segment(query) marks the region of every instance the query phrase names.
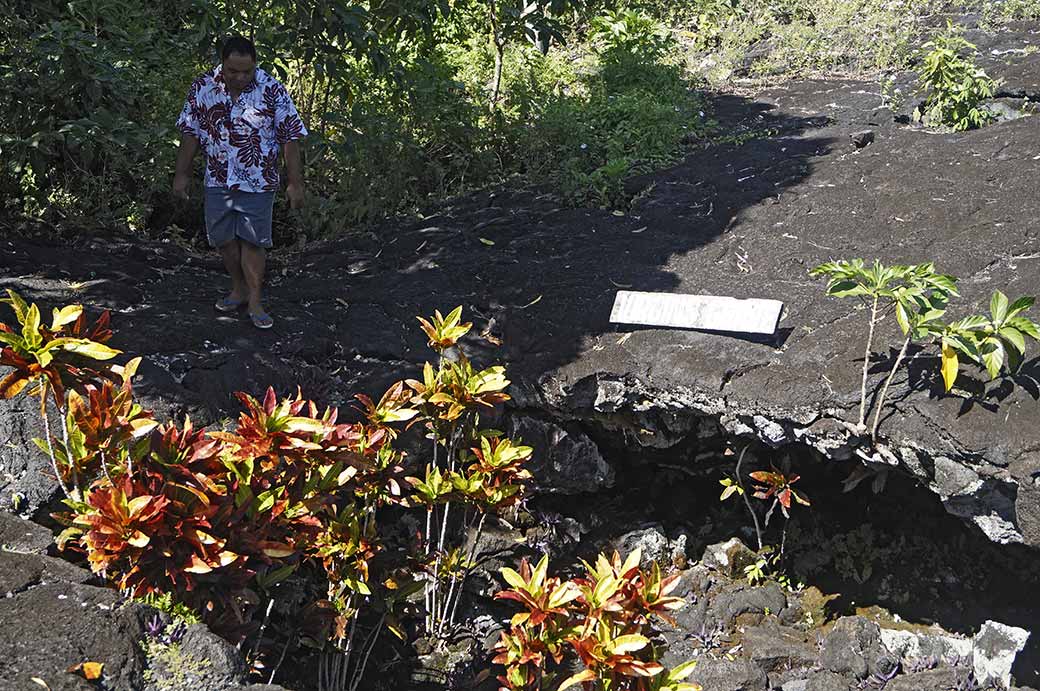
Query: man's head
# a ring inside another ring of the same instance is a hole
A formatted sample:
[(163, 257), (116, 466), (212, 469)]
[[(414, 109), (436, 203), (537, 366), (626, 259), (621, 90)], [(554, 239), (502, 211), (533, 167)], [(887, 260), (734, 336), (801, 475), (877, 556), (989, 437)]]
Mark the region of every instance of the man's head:
[(256, 50), (252, 41), (240, 36), (233, 36), (224, 43), (221, 50), (222, 72), (227, 87), (235, 92), (241, 92), (251, 83), (255, 75), (256, 63)]

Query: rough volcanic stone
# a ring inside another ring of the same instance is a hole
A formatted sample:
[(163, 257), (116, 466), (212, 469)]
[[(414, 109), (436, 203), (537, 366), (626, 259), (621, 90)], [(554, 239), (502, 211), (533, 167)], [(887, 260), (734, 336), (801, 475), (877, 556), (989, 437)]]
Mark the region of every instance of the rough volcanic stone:
[(715, 570), (732, 579), (742, 578), (744, 574), (744, 568), (749, 565), (754, 564), (757, 558), (756, 554), (746, 546), (739, 539), (734, 537), (724, 542), (710, 545), (705, 548), (701, 561), (704, 565)]
[(859, 686), (847, 678), (830, 671), (820, 671), (811, 674), (805, 687), (805, 691), (851, 691)]
[(245, 683), (246, 671), (244, 660), (236, 648), (203, 625), (190, 625), (182, 638), (176, 645), (176, 654), (168, 659), (160, 654), (148, 659), (150, 683), (145, 687), (146, 691), (197, 691), (201, 689), (222, 689)]
[(683, 554), (683, 548), (686, 542), (686, 535), (681, 535), (674, 541), (669, 540), (661, 531), (660, 525), (629, 532), (612, 541), (611, 548), (617, 550), (623, 558), (637, 549), (641, 549), (641, 565), (648, 568), (652, 562), (657, 562), (662, 568), (666, 568), (674, 563), (679, 555)]
[(986, 621), (973, 639), (973, 665), (976, 678), (982, 683), (999, 682), (1005, 687), (1010, 685), (1011, 670), (1016, 656), (1025, 646), (1030, 634), (1027, 630), (992, 621)]
[[(145, 607), (124, 604), (117, 592), (76, 582), (88, 579), (90, 574), (69, 564), (50, 558), (0, 553), (0, 588), (11, 594), (0, 601), (0, 688), (35, 689), (30, 679), (36, 677), (43, 679), (53, 691), (95, 688), (83, 680), (65, 672), (70, 667), (84, 661), (103, 662), (104, 687), (116, 691), (139, 691), (144, 664), (144, 656), (139, 644), (144, 635)], [(61, 580), (66, 575), (72, 576), (74, 580)], [(77, 577), (69, 569), (82, 572)]]
[(885, 687), (885, 691), (946, 691), (957, 688), (966, 675), (966, 670), (947, 667), (900, 675), (888, 682)]
[(615, 472), (604, 459), (597, 445), (586, 435), (575, 427), (564, 428), (558, 425), (533, 418), (513, 416), (510, 421), (510, 435), (533, 447), (534, 453), (528, 468), (538, 480), (538, 489), (545, 492), (567, 494), (577, 494), (596, 491), (613, 485)]
[[(0, 399), (0, 510), (15, 511), (23, 515), (31, 515), (58, 498), (61, 491), (47, 457), (31, 440), (45, 436), (40, 414), (40, 402), (23, 395), (10, 400)], [(53, 403), (48, 401), (48, 409), (51, 422), (60, 419)]]
[(872, 663), (881, 651), (879, 639), (879, 627), (865, 618), (856, 616), (842, 618), (836, 622), (831, 630), (824, 638), (819, 662), (825, 669), (839, 674), (850, 675), (860, 679), (867, 677)]
[(781, 588), (775, 583), (770, 582), (764, 585), (754, 587), (741, 585), (732, 591), (721, 593), (709, 604), (709, 611), (713, 619), (727, 624), (731, 623), (739, 616), (743, 614), (777, 614), (784, 609), (787, 603), (786, 598)]
[(767, 671), (772, 671), (779, 668), (808, 667), (814, 665), (819, 657), (816, 644), (809, 641), (804, 633), (795, 629), (774, 624), (766, 625), (746, 628), (742, 638), (744, 646), (751, 660)]
[(971, 654), (973, 641), (942, 632), (925, 632), (891, 629), (882, 627), (879, 632), (882, 645), (892, 655), (910, 661), (924, 658), (947, 659), (965, 658)]
[(754, 664), (746, 660), (721, 660), (706, 658), (701, 658), (698, 662), (688, 681), (699, 684), (705, 689), (710, 689), (714, 691), (766, 691), (768, 682), (766, 674)]
[(12, 551), (45, 554), (54, 542), (53, 536), (47, 528), (4, 511), (0, 511), (0, 544), (5, 549)]

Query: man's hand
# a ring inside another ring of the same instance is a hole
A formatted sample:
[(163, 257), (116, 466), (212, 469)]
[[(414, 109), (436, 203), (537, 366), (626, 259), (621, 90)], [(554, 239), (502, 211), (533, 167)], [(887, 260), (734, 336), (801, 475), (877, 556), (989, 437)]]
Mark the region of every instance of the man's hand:
[(190, 178), (187, 174), (179, 173), (174, 176), (172, 191), (174, 196), (185, 200), (189, 199), (188, 189), (190, 182)]
[(290, 181), (287, 186), (286, 191), (287, 196), (290, 202), (290, 207), (293, 209), (300, 209), (304, 204), (305, 195), (304, 190), (304, 185), (302, 181)]

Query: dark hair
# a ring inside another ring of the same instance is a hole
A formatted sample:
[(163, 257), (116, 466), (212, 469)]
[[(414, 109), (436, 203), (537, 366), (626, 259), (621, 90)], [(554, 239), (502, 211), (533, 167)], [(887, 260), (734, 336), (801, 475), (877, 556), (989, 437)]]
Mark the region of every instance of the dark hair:
[(255, 63), (257, 58), (256, 49), (252, 41), (242, 36), (231, 36), (223, 43), (221, 51), (221, 62), (226, 61), (231, 54), (247, 55), (251, 56)]

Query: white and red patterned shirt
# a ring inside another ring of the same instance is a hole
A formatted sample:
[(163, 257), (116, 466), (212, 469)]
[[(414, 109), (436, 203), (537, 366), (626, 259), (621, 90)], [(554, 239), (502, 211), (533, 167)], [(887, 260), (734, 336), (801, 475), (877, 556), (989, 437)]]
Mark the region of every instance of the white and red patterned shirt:
[(177, 129), (197, 138), (206, 157), (205, 186), (250, 192), (264, 192), (277, 191), (279, 184), (278, 156), (281, 146), (288, 142), (302, 138), (308, 134), (286, 89), (264, 70), (256, 69), (254, 78), (233, 103), (224, 81), (220, 65), (193, 81), (184, 107), (177, 121)]

